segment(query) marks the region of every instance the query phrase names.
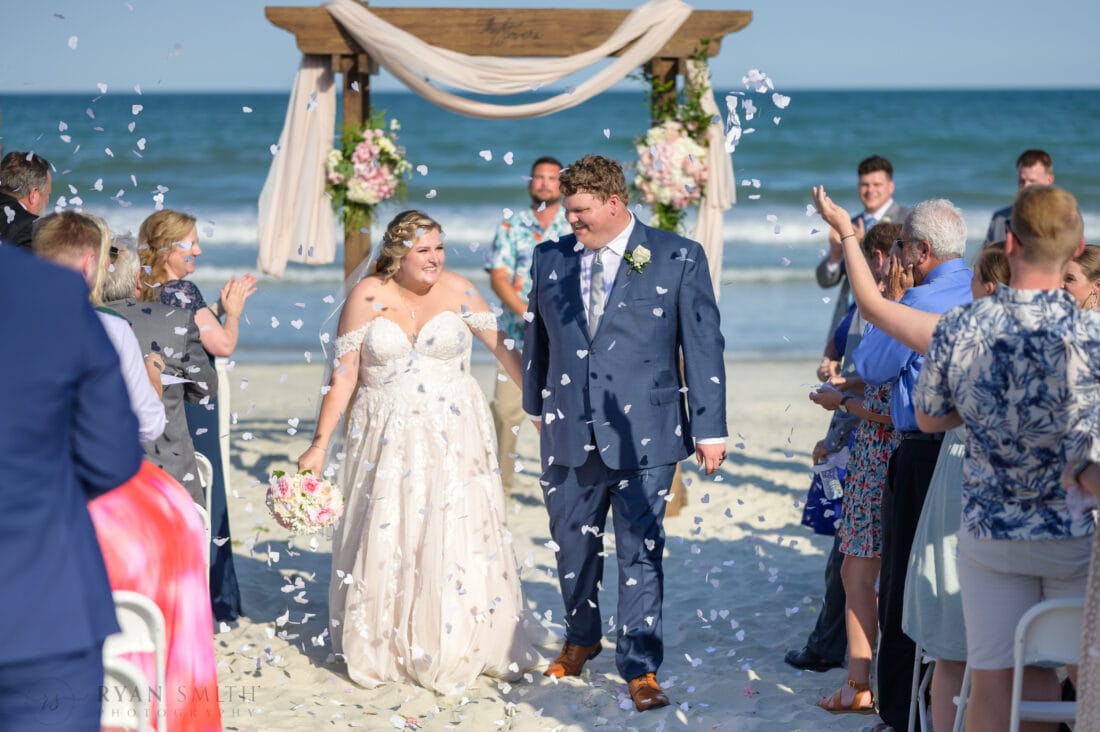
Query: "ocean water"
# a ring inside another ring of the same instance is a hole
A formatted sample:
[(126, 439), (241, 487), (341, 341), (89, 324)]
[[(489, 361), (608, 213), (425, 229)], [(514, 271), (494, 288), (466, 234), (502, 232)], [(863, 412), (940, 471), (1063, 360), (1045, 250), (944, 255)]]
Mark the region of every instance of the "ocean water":
[[(752, 120), (741, 117), (746, 133), (733, 157), (739, 200), (725, 217), (721, 310), (727, 353), (737, 358), (780, 359), (817, 355), (822, 349), (836, 291), (818, 289), (812, 271), (827, 245), (820, 219), (807, 213), (810, 186), (821, 183), (848, 209), (857, 210), (855, 164), (872, 153), (887, 156), (895, 167), (896, 199), (907, 205), (932, 197), (948, 197), (965, 211), (972, 251), (981, 240), (992, 211), (1011, 202), (1015, 189), (1014, 160), (1022, 149), (1041, 146), (1054, 157), (1056, 182), (1077, 195), (1086, 220), (1086, 239), (1095, 243), (1100, 230), (1100, 91), (783, 91), (792, 99), (785, 109), (776, 108), (769, 97), (739, 89), (718, 89), (719, 105), (727, 92), (745, 92), (758, 109)], [(211, 300), (229, 275), (256, 270), (256, 204), (287, 109), (285, 93), (139, 94), (110, 91), (106, 94), (0, 95), (0, 142), (6, 150), (34, 149), (55, 165), (54, 197), (104, 216), (116, 231), (135, 231), (161, 197), (165, 206), (187, 210), (198, 217), (203, 250), (194, 279)], [(551, 153), (566, 163), (590, 151), (634, 161), (634, 139), (648, 127), (648, 112), (640, 89), (610, 93), (552, 117), (513, 121), (474, 120), (446, 112), (409, 93), (374, 93), (373, 104), (401, 121), (401, 140), (413, 165), (427, 165), (426, 176), (414, 172), (405, 202), (383, 204), (375, 218), (375, 240), (388, 217), (405, 207), (420, 207), (444, 224), (449, 264), (488, 292), (482, 258), (504, 209), (525, 206), (525, 177), (534, 158)], [(342, 248), (332, 266), (289, 265), (283, 278), (261, 277), (258, 293), (249, 301), (236, 358), (243, 360), (296, 360), (319, 357), (318, 331), (333, 307), (323, 300), (339, 288), (342, 278)]]

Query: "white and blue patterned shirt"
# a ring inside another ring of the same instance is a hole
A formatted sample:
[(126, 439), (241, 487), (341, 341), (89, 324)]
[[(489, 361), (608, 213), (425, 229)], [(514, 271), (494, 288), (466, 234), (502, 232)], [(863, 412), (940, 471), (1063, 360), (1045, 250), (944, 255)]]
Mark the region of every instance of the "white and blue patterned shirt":
[(987, 539), (1042, 540), (1089, 536), (1095, 529), (1091, 512), (1075, 518), (1068, 509), (1059, 476), (1067, 457), (1067, 438), (1100, 403), (1100, 311), (1079, 310), (1072, 296), (1062, 290), (1018, 290), (999, 285), (993, 295), (946, 312), (936, 327), (914, 394), (914, 405), (930, 416), (944, 416), (956, 410), (968, 427), (962, 493), (962, 523), (973, 536)]

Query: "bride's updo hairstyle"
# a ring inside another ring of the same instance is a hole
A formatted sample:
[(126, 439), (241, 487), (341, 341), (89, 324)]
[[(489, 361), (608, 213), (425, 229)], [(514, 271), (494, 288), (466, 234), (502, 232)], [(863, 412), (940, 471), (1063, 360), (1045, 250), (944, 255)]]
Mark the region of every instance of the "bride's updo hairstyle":
[(168, 258), (175, 243), (184, 240), (196, 225), (196, 218), (189, 214), (168, 209), (164, 209), (148, 216), (140, 226), (138, 237), (138, 252), (142, 268), (139, 274), (142, 283), (141, 296), (142, 301), (160, 301), (160, 286), (169, 281), (169, 276), (166, 269)]
[(419, 210), (407, 210), (396, 215), (388, 225), (382, 239), (380, 255), (375, 265), (374, 272), (385, 280), (391, 279), (399, 270), (401, 260), (419, 237), (433, 230), (443, 233), (440, 224)]

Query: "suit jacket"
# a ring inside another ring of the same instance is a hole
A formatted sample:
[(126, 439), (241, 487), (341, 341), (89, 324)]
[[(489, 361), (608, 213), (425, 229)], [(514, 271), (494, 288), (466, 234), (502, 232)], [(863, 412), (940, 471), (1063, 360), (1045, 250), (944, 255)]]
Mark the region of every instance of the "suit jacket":
[(56, 267), (10, 245), (0, 245), (0, 339), (19, 354), (0, 360), (0, 380), (5, 392), (0, 418), (0, 582), (8, 599), (0, 608), (0, 665), (87, 650), (118, 630), (110, 586), (86, 502), (129, 480), (139, 469), (143, 454), (117, 356), (88, 300), (88, 289), (78, 274)]
[[(832, 338), (834, 332), (847, 313), (850, 301), (850, 288), (843, 259), (835, 271), (830, 271), (827, 264), (828, 260), (828, 254), (818, 264), (815, 273), (819, 286), (823, 288), (830, 288), (835, 286), (839, 283), (841, 285), (834, 308), (832, 320), (828, 331), (827, 338)], [(894, 201), (878, 222), (902, 223), (910, 211)], [(853, 226), (862, 218), (862, 212), (851, 218)]]
[(540, 245), (534, 253), (527, 331), (525, 336), (523, 399), (525, 412), (542, 417), (541, 452), (544, 465), (581, 466), (592, 449), (598, 449), (603, 462), (612, 469), (635, 469), (676, 463), (693, 451), (693, 439), (726, 436), (724, 343), (705, 254), (698, 243), (636, 222), (625, 251), (631, 252), (644, 244), (653, 257), (642, 273), (634, 270), (627, 261), (621, 262), (596, 333), (590, 339), (581, 295), (580, 257), (574, 234)]
[(31, 246), (33, 223), (38, 217), (28, 211), (13, 197), (6, 193), (0, 192), (0, 239), (6, 240), (16, 244), (21, 247), (29, 250)]
[(1011, 220), (1012, 206), (1010, 205), (994, 212), (987, 230), (983, 246), (996, 241), (1004, 241), (1008, 228), (1011, 224)]
[(129, 321), (144, 353), (159, 352), (165, 360), (165, 376), (189, 380), (184, 383), (165, 385), (162, 396), (167, 420), (165, 431), (158, 439), (143, 444), (147, 457), (181, 483), (198, 503), (205, 502), (199, 481), (194, 447), (185, 414), (184, 401), (195, 403), (216, 395), (217, 381), (216, 371), (201, 343), (200, 334), (191, 311), (153, 302), (141, 302), (129, 298), (106, 304)]

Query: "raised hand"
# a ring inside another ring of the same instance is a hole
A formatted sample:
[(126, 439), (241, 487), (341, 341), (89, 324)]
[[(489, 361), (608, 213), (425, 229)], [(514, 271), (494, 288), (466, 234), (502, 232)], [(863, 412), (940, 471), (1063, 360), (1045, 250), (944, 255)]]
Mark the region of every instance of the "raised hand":
[(256, 292), (256, 279), (254, 275), (246, 274), (239, 278), (231, 277), (222, 288), (219, 295), (220, 306), (223, 313), (232, 316), (241, 317), (246, 299)]
[(815, 207), (825, 222), (837, 232), (838, 241), (842, 235), (849, 233), (851, 225), (851, 218), (848, 212), (829, 198), (823, 186), (814, 186), (811, 192)]

